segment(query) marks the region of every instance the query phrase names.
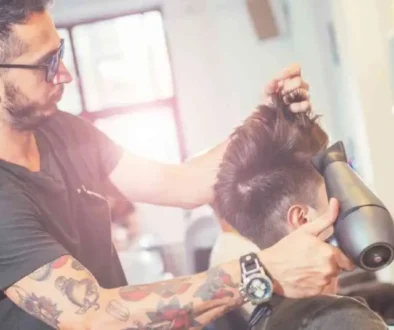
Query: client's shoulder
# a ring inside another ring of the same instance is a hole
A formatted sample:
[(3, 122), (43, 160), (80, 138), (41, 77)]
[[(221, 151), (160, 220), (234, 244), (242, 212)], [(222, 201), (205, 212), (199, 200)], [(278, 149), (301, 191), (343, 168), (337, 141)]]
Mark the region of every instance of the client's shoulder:
[(328, 330), (334, 329), (361, 330), (386, 330), (387, 326), (380, 317), (369, 309), (364, 301), (349, 297), (325, 295), (302, 299), (283, 299), (280, 303), (273, 307), (272, 313), (264, 329), (264, 319), (254, 330), (283, 330), (290, 329), (294, 330), (298, 329), (309, 330), (315, 329)]

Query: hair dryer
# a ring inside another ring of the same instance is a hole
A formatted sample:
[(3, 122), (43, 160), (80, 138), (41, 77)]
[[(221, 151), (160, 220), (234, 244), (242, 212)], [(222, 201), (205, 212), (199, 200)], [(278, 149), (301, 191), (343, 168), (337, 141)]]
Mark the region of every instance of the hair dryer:
[(389, 212), (378, 198), (366, 185), (347, 163), (347, 157), (343, 143), (340, 141), (316, 155), (312, 160), (313, 164), (323, 177), (325, 181), (328, 198), (337, 198), (340, 206), (339, 215), (334, 227), (334, 235), (328, 241), (335, 244), (357, 265), (367, 271), (376, 271), (389, 265), (394, 260), (394, 222)]

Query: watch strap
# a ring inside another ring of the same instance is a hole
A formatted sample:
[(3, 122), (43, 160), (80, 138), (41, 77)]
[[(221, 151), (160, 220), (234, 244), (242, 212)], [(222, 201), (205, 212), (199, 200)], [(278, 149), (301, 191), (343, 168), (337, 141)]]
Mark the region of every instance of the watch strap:
[(253, 253), (250, 253), (240, 257), (239, 262), (240, 260), (241, 273), (242, 277), (250, 275), (258, 272), (262, 272), (265, 276), (265, 269), (258, 256), (256, 253), (252, 252)]

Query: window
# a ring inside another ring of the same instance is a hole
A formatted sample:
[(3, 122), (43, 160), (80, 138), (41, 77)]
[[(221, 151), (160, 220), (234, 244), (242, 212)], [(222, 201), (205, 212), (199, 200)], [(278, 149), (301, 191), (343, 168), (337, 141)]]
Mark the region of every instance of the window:
[(177, 137), (177, 130), (173, 118), (173, 113), (171, 108), (153, 108), (142, 111), (113, 116), (103, 119), (96, 120), (96, 126), (110, 136), (113, 140), (121, 145), (127, 150), (154, 160), (165, 162), (180, 163), (179, 148)]
[(168, 98), (173, 95), (171, 74), (163, 29), (161, 16), (159, 12), (150, 12), (150, 13), (127, 16), (74, 27), (72, 31), (75, 47), (77, 60), (79, 65), (83, 89), (86, 90), (86, 109), (91, 112), (99, 111), (105, 108), (120, 107)]
[[(79, 91), (78, 84), (78, 80), (74, 79), (71, 83), (66, 85), (64, 95), (62, 99), (58, 105), (60, 109), (63, 109), (75, 115), (80, 115), (83, 110), (81, 99), (81, 95)], [(68, 31), (64, 29), (59, 29), (58, 31), (61, 38), (63, 38), (65, 42), (65, 49), (66, 49), (63, 60), (65, 65), (68, 69), (74, 78), (76, 78), (76, 70), (72, 50), (70, 37)]]
[(158, 10), (145, 13), (130, 15), (59, 29), (61, 37), (65, 39), (66, 54), (64, 60), (65, 64), (76, 79), (66, 87), (64, 98), (58, 106), (62, 110), (91, 119), (95, 125), (124, 147), (136, 153), (165, 162), (179, 162), (181, 159), (179, 135), (179, 128), (175, 119), (176, 106), (169, 56), (164, 31), (162, 16)]
[[(59, 29), (61, 37), (65, 39), (66, 50), (64, 62), (76, 80), (66, 86), (64, 98), (59, 105), (59, 109), (87, 118), (116, 142), (131, 152), (156, 160), (169, 163), (179, 163), (184, 156), (181, 152), (180, 128), (176, 119), (177, 110), (170, 63), (161, 13), (157, 11), (149, 12), (103, 20)], [(141, 237), (142, 241), (151, 241), (149, 234), (160, 242), (170, 243), (179, 241), (178, 237), (183, 234), (184, 217), (183, 210), (142, 204), (137, 204), (137, 216), (140, 220), (141, 232), (146, 235)], [(127, 275), (137, 281), (135, 269), (144, 266), (132, 264), (134, 273), (127, 274), (132, 253), (128, 250), (120, 256)], [(163, 217), (172, 223), (170, 231)], [(144, 269), (139, 268), (140, 275), (144, 276)], [(152, 278), (144, 278), (142, 282), (148, 281)]]

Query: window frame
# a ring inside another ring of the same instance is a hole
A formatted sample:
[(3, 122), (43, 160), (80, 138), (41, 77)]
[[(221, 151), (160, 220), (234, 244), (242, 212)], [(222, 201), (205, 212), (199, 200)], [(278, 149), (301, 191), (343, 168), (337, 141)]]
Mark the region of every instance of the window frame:
[(69, 38), (75, 70), (75, 75), (74, 79), (77, 81), (78, 91), (80, 95), (81, 106), (82, 110), (79, 116), (88, 120), (94, 124), (96, 120), (124, 114), (129, 114), (133, 112), (140, 112), (145, 110), (149, 110), (162, 107), (171, 108), (175, 124), (180, 160), (183, 161), (188, 157), (182, 128), (181, 117), (178, 102), (176, 95), (177, 90), (173, 63), (168, 36), (165, 29), (163, 30), (166, 46), (167, 46), (171, 78), (174, 92), (172, 97), (154, 101), (135, 104), (128, 106), (105, 108), (99, 111), (88, 111), (86, 105), (84, 89), (81, 79), (79, 64), (76, 53), (75, 44), (72, 29), (77, 26), (96, 23), (102, 21), (114, 19), (134, 15), (145, 14), (149, 12), (155, 11), (159, 12), (165, 23), (165, 15), (160, 7), (152, 7), (139, 11), (128, 11), (118, 14), (98, 16), (93, 18), (74, 21), (69, 24), (60, 24), (55, 27), (58, 29), (66, 30)]

